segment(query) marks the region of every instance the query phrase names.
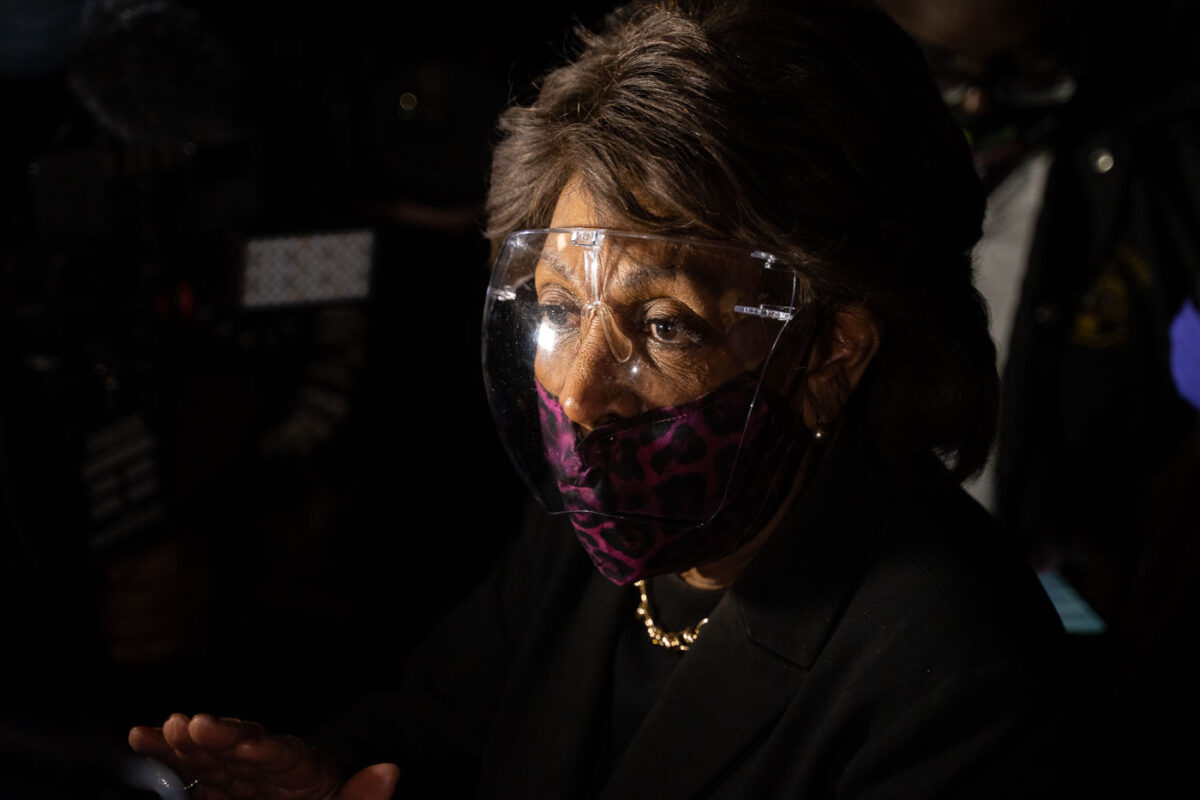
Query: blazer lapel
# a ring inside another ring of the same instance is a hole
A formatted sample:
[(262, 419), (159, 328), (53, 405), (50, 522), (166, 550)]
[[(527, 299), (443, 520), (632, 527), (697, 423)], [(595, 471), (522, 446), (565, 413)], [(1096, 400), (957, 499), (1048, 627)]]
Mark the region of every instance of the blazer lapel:
[(779, 716), (804, 679), (805, 670), (747, 639), (736, 599), (728, 595), (713, 614), (696, 644), (684, 657), (615, 768), (602, 796), (606, 798), (654, 797), (658, 800), (699, 796), (730, 766), (742, 759)]

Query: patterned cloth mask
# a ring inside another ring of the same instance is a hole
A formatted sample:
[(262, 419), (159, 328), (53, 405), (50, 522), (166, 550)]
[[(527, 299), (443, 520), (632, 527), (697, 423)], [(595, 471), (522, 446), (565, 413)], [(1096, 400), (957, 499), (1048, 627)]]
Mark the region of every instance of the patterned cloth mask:
[(785, 492), (789, 470), (780, 468), (800, 449), (799, 427), (785, 402), (755, 396), (759, 375), (748, 373), (686, 404), (659, 408), (597, 428), (582, 438), (556, 398), (538, 383), (539, 411), (547, 459), (577, 536), (602, 576), (621, 586), (654, 575), (687, 570), (733, 552), (758, 531)]

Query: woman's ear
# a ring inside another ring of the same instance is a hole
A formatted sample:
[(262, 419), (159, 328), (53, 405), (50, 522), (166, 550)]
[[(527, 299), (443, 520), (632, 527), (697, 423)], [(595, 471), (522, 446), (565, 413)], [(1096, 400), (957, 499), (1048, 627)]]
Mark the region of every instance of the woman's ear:
[(805, 392), (802, 402), (802, 412), (805, 425), (811, 429), (828, 425), (836, 420), (878, 349), (881, 341), (882, 327), (875, 315), (862, 306), (846, 306), (835, 313), (827, 334), (814, 348), (806, 378)]

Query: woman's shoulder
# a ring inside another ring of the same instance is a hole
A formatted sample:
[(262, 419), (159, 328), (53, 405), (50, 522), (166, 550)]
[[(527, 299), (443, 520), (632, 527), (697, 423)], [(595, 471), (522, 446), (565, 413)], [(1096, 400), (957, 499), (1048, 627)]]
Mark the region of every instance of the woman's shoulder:
[(1013, 543), (1005, 543), (987, 513), (956, 485), (886, 486), (852, 483), (846, 493), (830, 491), (820, 506), (794, 518), (788, 536), (788, 570), (758, 568), (755, 583), (738, 587), (736, 599), (750, 639), (803, 670), (777, 730), (805, 743), (796, 768), (798, 777), (824, 776), (848, 796), (1045, 796), (1042, 787), (1058, 786), (1071, 744), (1061, 671), (1065, 634), (1038, 580)]
[(987, 512), (951, 480), (882, 480), (879, 473), (851, 464), (787, 520), (788, 527), (735, 591), (749, 637), (809, 672), (808, 686), (884, 717), (904, 715), (904, 709), (927, 694), (975, 686), (980, 693), (995, 692), (998, 685), (1021, 687), (1025, 700), (1042, 691), (1054, 692), (1066, 639), (1058, 616), (1016, 542), (1005, 540)]
[(904, 630), (908, 636), (940, 643), (943, 653), (952, 646), (962, 660), (982, 662), (1027, 657), (1039, 658), (1044, 650), (1058, 646), (1064, 634), (1057, 615), (1018, 542), (1003, 536), (990, 515), (960, 488), (943, 486), (894, 502), (866, 550), (851, 605), (861, 615), (870, 616), (877, 626), (886, 624)]

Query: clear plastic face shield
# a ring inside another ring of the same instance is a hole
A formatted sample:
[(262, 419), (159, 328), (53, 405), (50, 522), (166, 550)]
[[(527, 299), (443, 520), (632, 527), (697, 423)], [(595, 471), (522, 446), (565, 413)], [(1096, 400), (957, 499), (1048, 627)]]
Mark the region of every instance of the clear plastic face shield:
[(790, 267), (764, 252), (698, 240), (578, 228), (522, 231), (509, 235), (497, 257), (485, 305), (483, 339), (485, 385), (501, 437), (523, 478), (548, 511), (689, 526), (703, 525), (727, 503), (740, 464), (754, 461), (742, 452), (747, 426), (765, 403), (761, 381), (765, 366), (796, 308), (797, 277)]

